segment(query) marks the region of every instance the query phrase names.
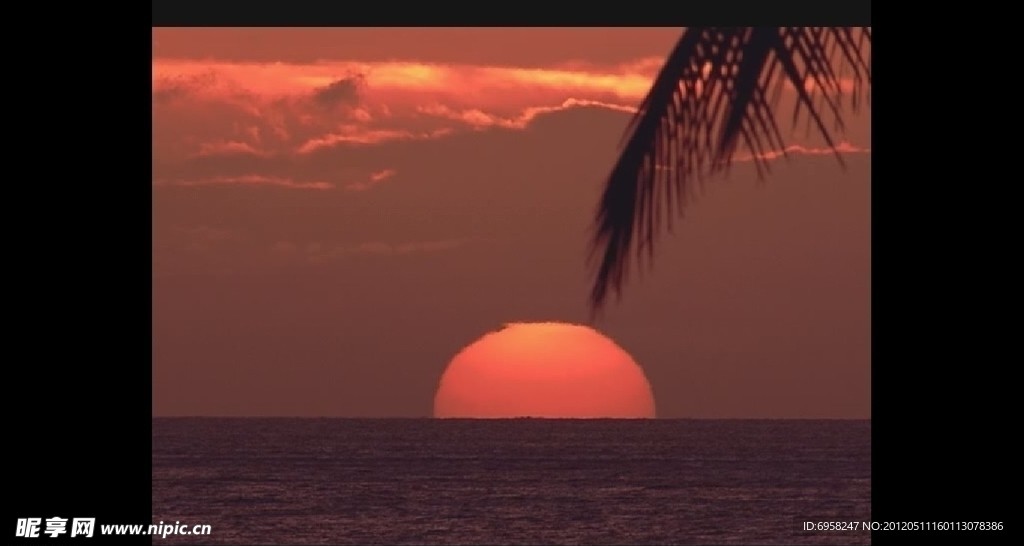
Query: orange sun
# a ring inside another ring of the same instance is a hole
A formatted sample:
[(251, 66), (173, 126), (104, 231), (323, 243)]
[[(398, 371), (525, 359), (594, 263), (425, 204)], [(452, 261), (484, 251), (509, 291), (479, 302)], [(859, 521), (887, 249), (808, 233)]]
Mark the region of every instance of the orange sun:
[(441, 418), (504, 418), (527, 417), (560, 418), (654, 418), (655, 406), (650, 386), (642, 370), (628, 353), (610, 339), (589, 327), (565, 323), (544, 322), (540, 323), (513, 323), (498, 331), (487, 334), (465, 348), (456, 355), (443, 373), (434, 401), (434, 416)]

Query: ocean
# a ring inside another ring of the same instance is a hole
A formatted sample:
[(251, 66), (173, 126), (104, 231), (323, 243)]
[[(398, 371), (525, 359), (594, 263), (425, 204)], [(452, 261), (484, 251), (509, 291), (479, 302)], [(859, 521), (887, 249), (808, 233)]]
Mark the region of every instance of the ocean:
[(871, 520), (870, 421), (826, 420), (487, 420), (232, 418), (154, 418), (153, 423), (153, 523), (209, 524), (209, 536), (171, 535), (153, 542), (187, 544), (870, 544), (870, 533), (862, 531), (804, 532), (804, 522)]

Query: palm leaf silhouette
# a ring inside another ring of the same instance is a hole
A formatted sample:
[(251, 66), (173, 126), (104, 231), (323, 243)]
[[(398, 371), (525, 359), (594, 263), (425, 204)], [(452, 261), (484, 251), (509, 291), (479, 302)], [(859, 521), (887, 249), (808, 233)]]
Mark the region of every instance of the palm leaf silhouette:
[[(792, 118), (794, 126), (803, 114), (819, 131), (843, 165), (831, 130), (843, 131), (843, 97), (850, 96), (852, 109), (858, 110), (865, 90), (870, 101), (870, 27), (689, 27), (678, 41), (625, 132), (623, 149), (610, 174), (598, 207), (589, 259), (597, 267), (590, 297), (592, 315), (600, 311), (612, 289), (620, 297), (632, 257), (643, 267), (645, 255), (650, 266), (657, 234), (662, 228), (672, 229), (672, 217), (681, 213), (693, 190), (693, 182), (727, 170), (740, 141), (750, 152), (761, 178), (768, 172), (767, 152), (786, 152), (775, 111), (782, 88), (787, 82), (796, 90), (797, 102)], [(831, 118), (832, 130), (825, 124)]]

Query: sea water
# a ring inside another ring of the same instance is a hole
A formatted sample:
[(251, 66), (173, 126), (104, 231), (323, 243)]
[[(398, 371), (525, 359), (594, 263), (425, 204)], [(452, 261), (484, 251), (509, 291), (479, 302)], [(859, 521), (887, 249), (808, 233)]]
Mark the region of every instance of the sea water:
[(868, 544), (869, 532), (804, 532), (804, 522), (870, 521), (870, 421), (824, 420), (450, 420), (416, 419), (156, 418), (153, 422), (153, 522), (211, 525), (209, 536), (171, 535), (162, 543), (240, 544), (768, 544), (773, 543)]

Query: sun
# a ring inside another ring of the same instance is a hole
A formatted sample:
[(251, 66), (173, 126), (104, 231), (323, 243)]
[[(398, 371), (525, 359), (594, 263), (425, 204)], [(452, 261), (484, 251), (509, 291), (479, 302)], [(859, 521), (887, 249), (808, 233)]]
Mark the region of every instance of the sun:
[(651, 389), (643, 371), (628, 353), (613, 341), (590, 327), (560, 322), (512, 323), (495, 332), (488, 333), (463, 349), (453, 358), (442, 375), (434, 402), (434, 416), (440, 418), (506, 418), (527, 417), (550, 418), (655, 418), (655, 404)]

